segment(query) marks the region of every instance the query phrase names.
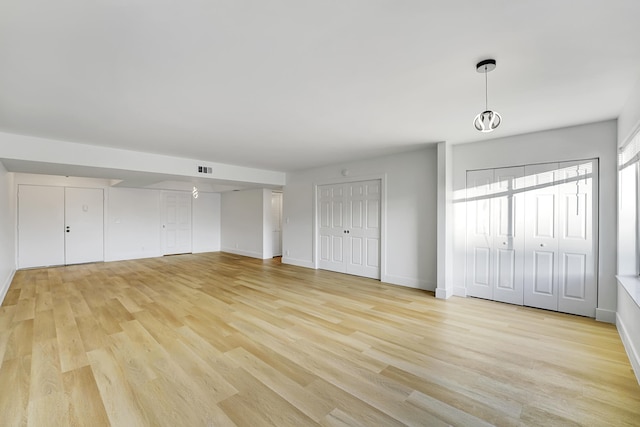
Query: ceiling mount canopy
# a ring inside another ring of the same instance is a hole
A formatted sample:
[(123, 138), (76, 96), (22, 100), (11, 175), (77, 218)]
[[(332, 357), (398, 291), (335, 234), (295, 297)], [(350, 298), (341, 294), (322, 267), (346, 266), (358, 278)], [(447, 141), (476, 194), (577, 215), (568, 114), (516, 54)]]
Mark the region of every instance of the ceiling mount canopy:
[(484, 73), (485, 77), (485, 110), (477, 115), (474, 120), (474, 127), (481, 132), (490, 132), (496, 129), (500, 124), (502, 120), (501, 115), (497, 112), (488, 109), (488, 84), (487, 73), (494, 70), (496, 67), (496, 63), (495, 59), (486, 59), (476, 64), (476, 71), (479, 73)]

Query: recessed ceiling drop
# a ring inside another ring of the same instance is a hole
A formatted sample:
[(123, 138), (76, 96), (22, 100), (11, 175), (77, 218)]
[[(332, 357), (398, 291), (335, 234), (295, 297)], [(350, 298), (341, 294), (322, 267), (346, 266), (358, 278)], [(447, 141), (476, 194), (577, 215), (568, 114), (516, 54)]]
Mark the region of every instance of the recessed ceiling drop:
[(488, 86), (487, 73), (495, 69), (496, 67), (496, 63), (495, 59), (487, 59), (479, 62), (476, 66), (476, 72), (485, 74), (485, 110), (477, 115), (474, 120), (474, 127), (481, 132), (491, 132), (499, 126), (502, 120), (501, 115), (497, 112), (488, 109)]

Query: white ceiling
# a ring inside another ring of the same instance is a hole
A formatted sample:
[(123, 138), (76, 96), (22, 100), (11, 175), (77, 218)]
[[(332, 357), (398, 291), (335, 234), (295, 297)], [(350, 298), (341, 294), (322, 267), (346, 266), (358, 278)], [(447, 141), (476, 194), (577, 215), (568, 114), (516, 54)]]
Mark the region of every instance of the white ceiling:
[[(640, 0), (386, 0), (2, 0), (0, 7), (0, 131), (282, 171), (288, 171), (412, 149), (445, 140), (459, 143), (616, 118), (640, 75)], [(494, 134), (482, 135), (472, 128), (473, 117), (484, 108), (484, 76), (475, 72), (475, 63), (490, 56), (498, 60), (497, 70), (489, 74), (489, 107), (501, 112), (504, 123)]]

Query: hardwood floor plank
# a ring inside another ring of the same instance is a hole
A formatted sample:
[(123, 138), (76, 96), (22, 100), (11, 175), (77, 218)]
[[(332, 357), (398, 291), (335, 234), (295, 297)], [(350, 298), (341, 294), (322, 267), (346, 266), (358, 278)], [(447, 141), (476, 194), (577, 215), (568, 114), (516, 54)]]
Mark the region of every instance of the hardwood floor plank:
[(81, 368), (63, 373), (62, 376), (64, 391), (69, 406), (68, 410), (69, 424), (75, 426), (106, 426), (110, 424), (96, 383), (90, 366), (86, 366)]
[(280, 264), (279, 260), (259, 260), (220, 252), (17, 271), (0, 311), (0, 425), (193, 426), (386, 426), (463, 425), (530, 426), (567, 425), (592, 426), (640, 426), (640, 390), (615, 326), (576, 316), (470, 298), (435, 299), (430, 292), (387, 285), (374, 280)]

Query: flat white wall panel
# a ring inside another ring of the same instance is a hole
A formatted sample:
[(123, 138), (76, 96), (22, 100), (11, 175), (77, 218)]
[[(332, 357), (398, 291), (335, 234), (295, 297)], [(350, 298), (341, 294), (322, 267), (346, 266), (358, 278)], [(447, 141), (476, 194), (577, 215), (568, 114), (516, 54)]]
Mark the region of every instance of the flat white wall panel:
[(7, 291), (16, 268), (16, 239), (15, 216), (15, 199), (14, 174), (7, 172), (2, 163), (0, 161), (0, 304), (1, 304)]
[(160, 211), (160, 194), (159, 190), (120, 188), (108, 188), (107, 217), (107, 240), (105, 259), (107, 261), (143, 258), (161, 256)]
[(193, 253), (220, 251), (220, 221), (221, 197), (219, 193), (201, 193), (198, 198), (193, 200)]
[[(264, 189), (253, 189), (249, 190), (227, 192), (221, 194), (221, 251), (229, 252), (263, 259), (264, 217)], [(269, 193), (269, 204), (271, 199)]]

